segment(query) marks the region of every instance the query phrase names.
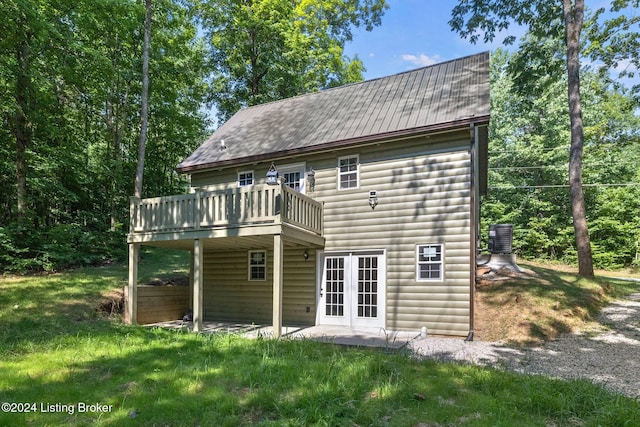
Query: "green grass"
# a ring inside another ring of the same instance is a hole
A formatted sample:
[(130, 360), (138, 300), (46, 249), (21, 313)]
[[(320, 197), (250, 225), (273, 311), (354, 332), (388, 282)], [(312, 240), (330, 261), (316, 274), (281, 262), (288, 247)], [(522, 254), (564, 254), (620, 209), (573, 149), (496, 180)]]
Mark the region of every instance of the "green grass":
[[(50, 276), (4, 279), (0, 283), (0, 402), (37, 404), (33, 413), (0, 413), (0, 425), (126, 425), (191, 426), (195, 425), (330, 426), (548, 426), (614, 426), (633, 425), (640, 420), (640, 402), (609, 392), (586, 381), (563, 381), (472, 366), (415, 360), (405, 352), (380, 349), (349, 348), (303, 340), (250, 340), (227, 334), (196, 334), (123, 325), (116, 319), (106, 319), (94, 310), (101, 293), (124, 285), (125, 267), (114, 266)], [(162, 266), (168, 274), (178, 271), (182, 264), (181, 255), (151, 253), (141, 262), (141, 276), (151, 278), (150, 271)], [(107, 412), (78, 412), (79, 402), (111, 406)]]

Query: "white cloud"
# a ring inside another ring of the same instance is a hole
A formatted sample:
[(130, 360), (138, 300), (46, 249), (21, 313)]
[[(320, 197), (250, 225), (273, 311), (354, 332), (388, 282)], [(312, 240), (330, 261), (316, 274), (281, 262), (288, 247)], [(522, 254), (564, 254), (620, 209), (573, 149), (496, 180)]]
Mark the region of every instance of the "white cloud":
[(414, 66), (422, 67), (432, 65), (440, 62), (442, 58), (438, 55), (429, 56), (424, 54), (415, 55), (411, 54), (402, 54), (401, 57), (403, 61), (411, 62)]

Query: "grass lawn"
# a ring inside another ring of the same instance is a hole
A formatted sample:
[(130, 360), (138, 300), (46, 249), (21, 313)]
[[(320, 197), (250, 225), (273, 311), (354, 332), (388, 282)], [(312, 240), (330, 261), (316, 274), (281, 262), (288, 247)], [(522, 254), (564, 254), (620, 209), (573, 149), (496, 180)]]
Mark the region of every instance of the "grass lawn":
[[(416, 360), (403, 351), (343, 347), (304, 340), (248, 340), (235, 335), (195, 334), (123, 325), (116, 319), (107, 319), (95, 310), (103, 294), (124, 285), (126, 270), (121, 265), (38, 277), (0, 279), (0, 402), (9, 403), (8, 409), (22, 412), (0, 412), (0, 426), (41, 425), (156, 425), (161, 426), (226, 425), (419, 426), (613, 426), (636, 425), (640, 419), (640, 401), (610, 393), (585, 381), (563, 381), (472, 366)], [(161, 266), (166, 273), (174, 273), (183, 267), (181, 255), (151, 253), (141, 261), (141, 276), (147, 278)]]

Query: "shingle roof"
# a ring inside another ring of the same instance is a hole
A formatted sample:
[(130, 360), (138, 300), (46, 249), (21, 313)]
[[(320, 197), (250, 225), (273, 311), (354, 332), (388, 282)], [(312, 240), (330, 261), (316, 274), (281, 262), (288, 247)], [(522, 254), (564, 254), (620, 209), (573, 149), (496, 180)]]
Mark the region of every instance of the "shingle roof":
[[(489, 52), (478, 54), (394, 75), (255, 106), (240, 110), (225, 123), (177, 167), (178, 172), (184, 172), (256, 160), (269, 156), (276, 157), (334, 147), (344, 146), (370, 140), (383, 140), (394, 136), (415, 134), (437, 129), (459, 126), (463, 123), (488, 121), (490, 104), (489, 97)], [(226, 149), (221, 149), (221, 140), (225, 141)]]

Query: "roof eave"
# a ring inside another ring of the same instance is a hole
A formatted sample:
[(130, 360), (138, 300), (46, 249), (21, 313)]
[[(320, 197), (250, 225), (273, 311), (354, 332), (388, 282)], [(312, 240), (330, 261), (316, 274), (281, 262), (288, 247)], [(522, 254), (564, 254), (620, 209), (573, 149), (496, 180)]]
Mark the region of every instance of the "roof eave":
[(340, 149), (367, 143), (377, 143), (382, 141), (415, 136), (419, 136), (435, 132), (448, 131), (465, 128), (472, 124), (481, 125), (489, 123), (490, 115), (475, 116), (461, 119), (449, 122), (429, 125), (415, 128), (405, 129), (373, 135), (358, 137), (309, 146), (274, 152), (225, 160), (221, 161), (211, 162), (175, 168), (178, 173), (190, 173), (209, 169), (222, 168), (242, 164), (271, 160), (278, 158), (330, 150)]

